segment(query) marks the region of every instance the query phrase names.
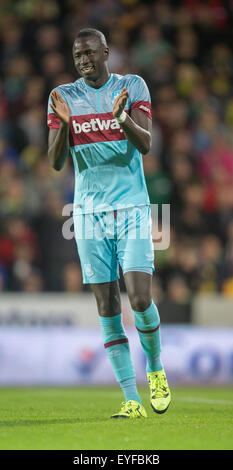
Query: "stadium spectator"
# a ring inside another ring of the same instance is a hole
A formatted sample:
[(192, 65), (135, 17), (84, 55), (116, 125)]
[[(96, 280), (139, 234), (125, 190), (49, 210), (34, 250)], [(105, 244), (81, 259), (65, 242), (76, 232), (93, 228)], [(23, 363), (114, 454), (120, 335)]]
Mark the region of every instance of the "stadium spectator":
[(81, 268), (77, 263), (74, 263), (70, 262), (65, 265), (63, 272), (63, 288), (65, 292), (72, 293), (78, 292), (82, 291), (83, 285), (82, 275)]

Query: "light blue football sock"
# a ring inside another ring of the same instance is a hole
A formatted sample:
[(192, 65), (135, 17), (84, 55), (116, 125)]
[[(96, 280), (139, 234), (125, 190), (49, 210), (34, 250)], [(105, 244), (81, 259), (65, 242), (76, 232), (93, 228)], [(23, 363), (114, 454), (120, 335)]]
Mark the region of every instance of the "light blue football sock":
[(160, 327), (160, 321), (159, 312), (152, 299), (151, 305), (144, 312), (140, 312), (134, 311), (135, 325), (138, 331), (139, 336), (141, 344), (146, 356), (146, 372), (152, 372), (162, 370), (163, 366), (160, 357), (161, 348)]
[(107, 317), (99, 316), (105, 348), (113, 368), (116, 379), (119, 383), (125, 397), (125, 401), (131, 400), (135, 400), (141, 403), (141, 400), (136, 387), (135, 372), (131, 358), (128, 340), (123, 327), (121, 314)]
[(119, 382), (121, 388), (124, 394), (125, 398), (126, 401), (131, 400), (135, 400), (142, 404), (141, 399), (138, 393), (136, 385), (135, 378), (129, 378), (131, 379), (124, 380)]

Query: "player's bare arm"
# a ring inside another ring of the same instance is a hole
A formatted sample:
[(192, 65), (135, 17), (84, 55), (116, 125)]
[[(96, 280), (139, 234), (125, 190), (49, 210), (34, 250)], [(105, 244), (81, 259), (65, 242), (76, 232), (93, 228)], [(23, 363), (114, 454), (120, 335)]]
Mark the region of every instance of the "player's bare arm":
[[(126, 118), (124, 122), (120, 124), (129, 141), (143, 154), (148, 153), (151, 147), (151, 143), (152, 123), (151, 119), (147, 117), (144, 113), (136, 109), (131, 111), (131, 117), (127, 114)], [(126, 104), (129, 95), (127, 89), (123, 88), (120, 94), (116, 99), (113, 106), (113, 113), (114, 117), (118, 118), (122, 113)]]
[(60, 120), (61, 124), (59, 129), (50, 129), (49, 133), (48, 146), (48, 155), (49, 161), (52, 167), (58, 171), (62, 169), (69, 153), (69, 129), (70, 111), (69, 107), (63, 99), (60, 94), (57, 90), (53, 90), (51, 94), (51, 107), (56, 115)]

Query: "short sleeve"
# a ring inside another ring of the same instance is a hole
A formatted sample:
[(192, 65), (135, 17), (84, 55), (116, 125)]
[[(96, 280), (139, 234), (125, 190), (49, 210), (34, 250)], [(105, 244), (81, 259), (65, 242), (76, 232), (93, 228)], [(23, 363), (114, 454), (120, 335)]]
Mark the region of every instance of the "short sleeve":
[(151, 99), (149, 90), (144, 80), (140, 77), (135, 75), (131, 81), (130, 82), (129, 90), (130, 104), (130, 110), (135, 109), (137, 109), (141, 111), (147, 115), (150, 119), (152, 119), (151, 108)]
[[(49, 96), (48, 102), (47, 119), (47, 124), (49, 128), (53, 129), (60, 128), (60, 120), (56, 115), (51, 107), (51, 94), (53, 90), (52, 90)], [(67, 102), (65, 90), (60, 86), (59, 86), (54, 90), (58, 90), (64, 100)]]
[(55, 129), (60, 127), (60, 120), (56, 115), (51, 107), (51, 92), (49, 96), (48, 102), (47, 119), (47, 124), (50, 129)]

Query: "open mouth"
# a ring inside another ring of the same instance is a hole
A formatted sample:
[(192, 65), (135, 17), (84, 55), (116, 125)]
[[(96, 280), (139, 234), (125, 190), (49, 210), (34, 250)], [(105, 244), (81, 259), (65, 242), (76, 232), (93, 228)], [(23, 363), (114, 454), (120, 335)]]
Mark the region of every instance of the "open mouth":
[(94, 71), (94, 66), (86, 66), (82, 68), (82, 72), (86, 73), (90, 73), (90, 72)]

